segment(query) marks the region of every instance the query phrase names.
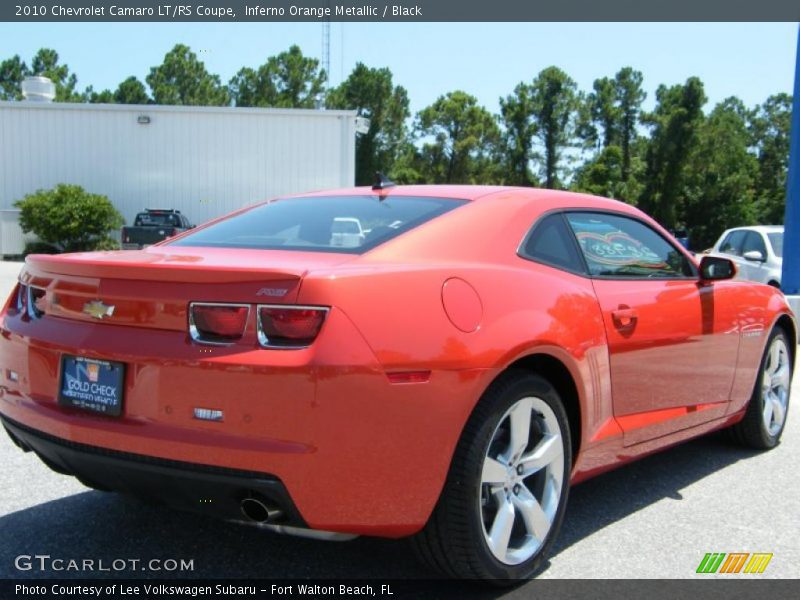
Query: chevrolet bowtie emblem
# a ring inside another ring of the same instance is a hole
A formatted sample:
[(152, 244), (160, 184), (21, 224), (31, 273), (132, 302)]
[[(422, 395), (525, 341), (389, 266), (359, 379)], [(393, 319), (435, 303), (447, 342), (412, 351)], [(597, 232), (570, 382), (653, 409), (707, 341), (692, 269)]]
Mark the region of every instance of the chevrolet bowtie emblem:
[(115, 307), (112, 305), (104, 305), (99, 299), (85, 304), (82, 312), (96, 319), (102, 319), (105, 317), (112, 317)]

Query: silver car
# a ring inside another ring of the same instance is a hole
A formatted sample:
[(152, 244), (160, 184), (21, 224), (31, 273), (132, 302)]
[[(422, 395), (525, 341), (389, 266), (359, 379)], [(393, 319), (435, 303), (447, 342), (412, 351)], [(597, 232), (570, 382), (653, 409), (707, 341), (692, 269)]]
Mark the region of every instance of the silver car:
[(710, 253), (726, 257), (734, 261), (738, 268), (737, 278), (764, 283), (779, 288), (781, 283), (783, 240), (784, 226), (750, 226), (726, 230), (717, 241)]

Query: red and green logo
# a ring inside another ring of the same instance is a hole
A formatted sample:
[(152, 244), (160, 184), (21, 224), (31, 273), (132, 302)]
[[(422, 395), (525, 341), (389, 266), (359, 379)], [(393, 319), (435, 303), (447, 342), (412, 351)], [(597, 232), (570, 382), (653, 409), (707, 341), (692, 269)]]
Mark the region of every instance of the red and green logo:
[(763, 573), (773, 557), (773, 553), (706, 553), (696, 570), (697, 573), (708, 574), (736, 574), (740, 573), (751, 574), (759, 574)]

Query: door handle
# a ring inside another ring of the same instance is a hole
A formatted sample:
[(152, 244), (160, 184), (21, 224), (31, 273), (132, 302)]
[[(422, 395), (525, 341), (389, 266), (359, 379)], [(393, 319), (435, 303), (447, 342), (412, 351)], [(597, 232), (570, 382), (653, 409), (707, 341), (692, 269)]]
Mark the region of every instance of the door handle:
[(612, 317), (616, 326), (620, 328), (624, 328), (632, 326), (635, 322), (638, 316), (637, 311), (631, 308), (620, 308), (611, 311)]

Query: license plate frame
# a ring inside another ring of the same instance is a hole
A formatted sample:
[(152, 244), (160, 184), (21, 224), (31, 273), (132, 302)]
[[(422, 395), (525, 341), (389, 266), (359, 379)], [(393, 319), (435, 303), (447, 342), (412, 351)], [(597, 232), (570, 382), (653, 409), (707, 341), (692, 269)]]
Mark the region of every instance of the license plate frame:
[(61, 356), (58, 398), (58, 405), (117, 418), (122, 414), (126, 365), (120, 362), (101, 360), (65, 354)]

